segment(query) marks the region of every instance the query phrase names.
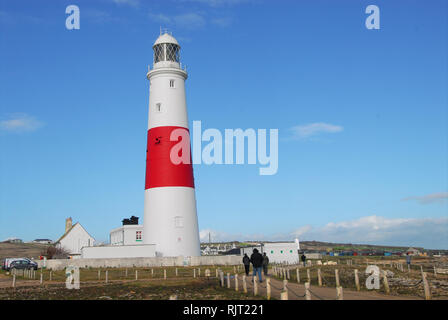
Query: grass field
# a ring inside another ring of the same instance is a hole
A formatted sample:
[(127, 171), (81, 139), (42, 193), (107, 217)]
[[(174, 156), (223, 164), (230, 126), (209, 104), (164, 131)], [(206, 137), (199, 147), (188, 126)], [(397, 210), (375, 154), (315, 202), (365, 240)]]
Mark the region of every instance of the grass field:
[(10, 258), (21, 257), (32, 258), (37, 259), (48, 246), (44, 244), (30, 243), (0, 243), (0, 261), (5, 258)]

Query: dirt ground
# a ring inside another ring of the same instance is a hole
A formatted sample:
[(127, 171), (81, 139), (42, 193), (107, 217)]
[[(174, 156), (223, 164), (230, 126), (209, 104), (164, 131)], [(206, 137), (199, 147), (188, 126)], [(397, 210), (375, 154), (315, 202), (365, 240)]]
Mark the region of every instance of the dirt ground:
[[(69, 290), (65, 288), (65, 276), (64, 271), (51, 271), (51, 282), (50, 278), (50, 270), (42, 270), (43, 285), (40, 284), (40, 271), (37, 270), (35, 279), (29, 279), (19, 276), (16, 280), (16, 288), (12, 288), (12, 277), (4, 272), (0, 272), (0, 300), (18, 299), (23, 300), (85, 300), (121, 300), (168, 299), (175, 294), (179, 300), (193, 300), (197, 299), (214, 300), (225, 300), (232, 299), (241, 300), (266, 299), (266, 281), (260, 283), (258, 296), (253, 296), (253, 287), (251, 274), (246, 280), (248, 293), (244, 295), (242, 282), (243, 272), (242, 267), (226, 266), (201, 266), (200, 270), (192, 267), (174, 267), (127, 269), (107, 269), (108, 283), (106, 284), (106, 269), (81, 269), (81, 290)], [(297, 284), (296, 269), (291, 269), (288, 284), (288, 300), (305, 300), (305, 292), (304, 283), (307, 277), (307, 269), (310, 269), (312, 300), (336, 300), (336, 294), (334, 270), (338, 269), (341, 285), (343, 289), (344, 300), (424, 300), (423, 286), (417, 283), (421, 274), (418, 268), (411, 269), (411, 273), (402, 272), (389, 267), (383, 267), (395, 273), (390, 280), (391, 294), (385, 294), (383, 285), (380, 290), (368, 290), (363, 286), (366, 277), (363, 273), (364, 265), (338, 265), (336, 266), (315, 266), (299, 269), (300, 283)], [(283, 287), (283, 279), (274, 277), (270, 269), (272, 298), (278, 300)], [(231, 288), (227, 288), (226, 279), (224, 288), (219, 285), (220, 280), (216, 276), (216, 268), (223, 270), (225, 277), (229, 273), (231, 277)], [(444, 289), (438, 292), (432, 283), (433, 299), (448, 299), (448, 290)], [(361, 288), (359, 292), (355, 289), (353, 272), (355, 268), (359, 269)], [(321, 269), (323, 277), (323, 287), (318, 287), (317, 274), (317, 268)], [(394, 284), (393, 279), (406, 279), (406, 281), (415, 281), (416, 285), (407, 286), (398, 281)], [(441, 275), (435, 276), (427, 275), (430, 281), (445, 281), (446, 276)], [(239, 284), (239, 290), (235, 292), (235, 273), (238, 273)], [(205, 269), (210, 270), (210, 277), (205, 277)], [(138, 280), (134, 279), (137, 270)], [(167, 280), (163, 278), (166, 270)]]

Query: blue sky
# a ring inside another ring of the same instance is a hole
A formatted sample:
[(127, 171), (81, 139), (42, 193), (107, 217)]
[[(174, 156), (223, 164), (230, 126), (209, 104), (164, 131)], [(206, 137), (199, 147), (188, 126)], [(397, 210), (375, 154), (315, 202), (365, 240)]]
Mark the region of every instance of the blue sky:
[[(448, 249), (448, 61), (448, 5), (446, 1), (352, 1), (184, 0), (10, 1), (0, 0), (0, 240), (10, 237), (56, 239), (64, 232), (64, 219), (70, 216), (81, 223), (97, 240), (107, 240), (109, 230), (120, 225), (121, 219), (133, 215), (143, 218), (143, 206), (148, 94), (147, 65), (152, 63), (152, 44), (158, 36), (160, 26), (169, 28), (182, 45), (181, 60), (188, 67), (187, 98), (189, 121), (200, 120), (203, 128), (279, 129), (279, 167), (276, 176), (259, 176), (259, 165), (194, 165), (199, 224), (203, 240), (211, 231), (213, 240), (241, 240), (248, 239), (291, 240), (297, 235), (303, 240), (313, 240), (419, 246)], [(380, 30), (367, 30), (365, 8), (372, 3), (380, 8)], [(67, 30), (65, 8), (72, 4), (80, 7), (80, 30)]]

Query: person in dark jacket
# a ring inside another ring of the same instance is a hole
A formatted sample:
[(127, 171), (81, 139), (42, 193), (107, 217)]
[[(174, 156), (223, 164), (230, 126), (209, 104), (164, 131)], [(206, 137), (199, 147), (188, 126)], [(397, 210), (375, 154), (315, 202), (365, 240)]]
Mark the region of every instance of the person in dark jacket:
[(304, 267), (306, 267), (306, 257), (304, 253), (303, 253), (301, 257), (301, 261), (303, 262)]
[(250, 275), (249, 274), (250, 268), (250, 259), (247, 254), (244, 254), (243, 261), (242, 259), (245, 268), (246, 276)]
[(253, 277), (255, 277), (257, 273), (258, 275), (260, 284), (262, 281), (262, 277), (261, 272), (263, 261), (263, 257), (258, 251), (255, 247), (253, 250), (253, 253), (250, 258), (250, 262), (252, 263), (253, 267)]
[(263, 272), (266, 277), (268, 274), (268, 269), (269, 259), (265, 252), (263, 254), (263, 264), (262, 262), (263, 268)]

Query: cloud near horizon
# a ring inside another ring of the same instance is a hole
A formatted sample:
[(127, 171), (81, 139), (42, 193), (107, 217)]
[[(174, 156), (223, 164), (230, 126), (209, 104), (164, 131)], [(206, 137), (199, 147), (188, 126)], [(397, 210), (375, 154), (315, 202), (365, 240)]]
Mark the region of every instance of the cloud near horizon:
[(305, 139), (309, 138), (325, 133), (337, 133), (343, 131), (344, 128), (341, 126), (320, 122), (318, 123), (313, 123), (302, 125), (295, 126), (289, 129), (293, 132), (293, 138), (298, 139)]
[(42, 127), (45, 124), (38, 120), (34, 117), (25, 113), (17, 113), (11, 114), (8, 118), (4, 120), (0, 120), (0, 131), (15, 133), (29, 132), (34, 131)]
[(440, 203), (448, 200), (448, 192), (437, 192), (439, 193), (434, 193), (422, 196), (413, 196), (402, 199), (402, 201), (416, 200), (417, 201), (421, 204), (427, 204), (431, 203), (438, 202)]
[(297, 237), (302, 241), (309, 241), (314, 240), (318, 241), (342, 243), (371, 244), (397, 246), (413, 246), (424, 247), (430, 249), (448, 249), (448, 218), (389, 218), (373, 215), (359, 218), (354, 220), (339, 222), (331, 222), (321, 227), (314, 227), (307, 225), (303, 226), (292, 231), (285, 231), (285, 233), (275, 234), (234, 234), (213, 230), (207, 229), (200, 231), (200, 238), (202, 242), (208, 242), (208, 235), (210, 231), (212, 241), (246, 241), (250, 240), (259, 241), (292, 241)]

